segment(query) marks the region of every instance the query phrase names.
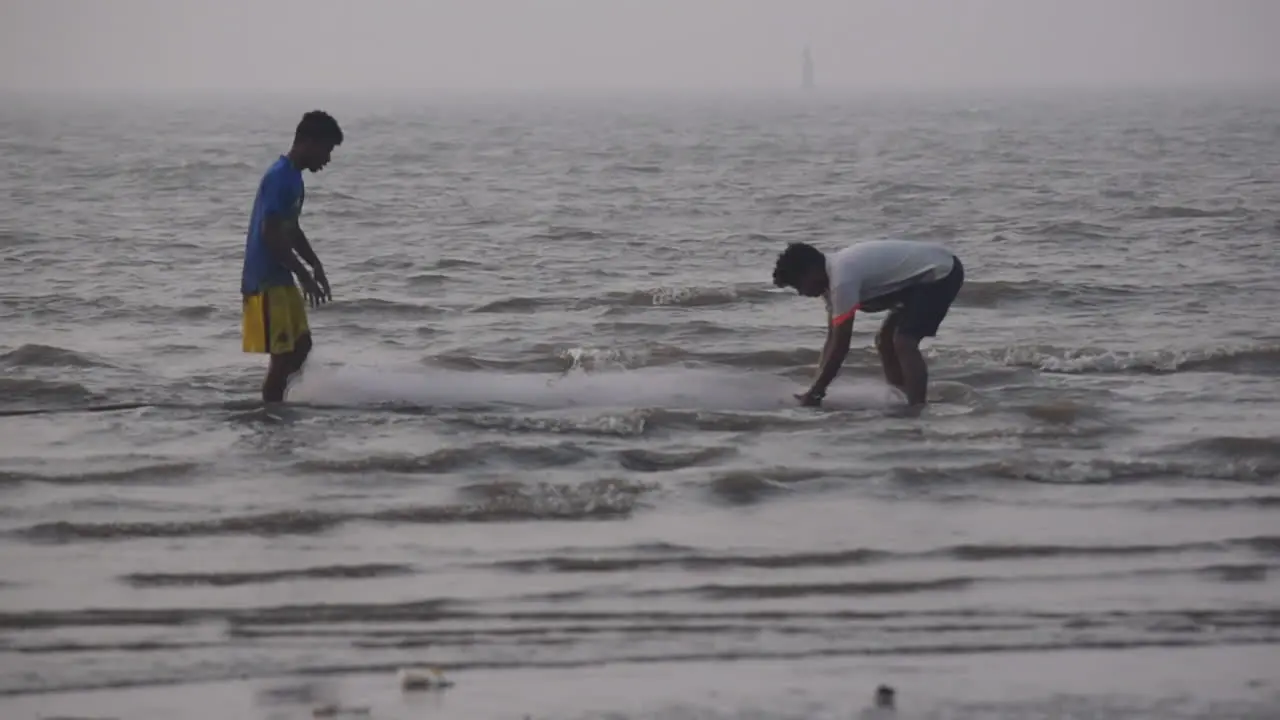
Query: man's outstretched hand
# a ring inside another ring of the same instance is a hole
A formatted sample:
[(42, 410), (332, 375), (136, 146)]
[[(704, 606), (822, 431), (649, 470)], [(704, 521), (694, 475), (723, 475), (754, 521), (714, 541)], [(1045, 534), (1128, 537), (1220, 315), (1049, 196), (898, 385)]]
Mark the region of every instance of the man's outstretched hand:
[(318, 265), (314, 268), (314, 279), (319, 289), (322, 293), (323, 300), (327, 302), (332, 299), (330, 286), (325, 273), (322, 267)]
[(299, 278), (302, 287), (302, 291), (309, 305), (314, 308), (324, 303), (326, 299), (324, 291), (316, 280), (310, 277), (304, 275)]

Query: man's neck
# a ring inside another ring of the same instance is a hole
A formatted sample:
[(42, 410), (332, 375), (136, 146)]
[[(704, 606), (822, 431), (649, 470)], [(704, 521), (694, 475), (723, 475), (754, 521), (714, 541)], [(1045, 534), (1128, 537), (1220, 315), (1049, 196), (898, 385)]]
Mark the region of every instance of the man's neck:
[(301, 164), (296, 156), (298, 152), (296, 148), (291, 148), (285, 155), (285, 157), (290, 163), (295, 170), (301, 169)]

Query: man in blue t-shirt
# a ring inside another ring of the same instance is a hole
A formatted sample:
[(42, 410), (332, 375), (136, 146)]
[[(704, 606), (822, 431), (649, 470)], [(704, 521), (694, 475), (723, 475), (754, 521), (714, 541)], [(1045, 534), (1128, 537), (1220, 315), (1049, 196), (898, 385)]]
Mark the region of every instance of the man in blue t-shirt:
[[(243, 299), (242, 344), (244, 353), (270, 354), (270, 364), (261, 392), (265, 402), (282, 402), (289, 376), (301, 369), (312, 347), (312, 342), (306, 314), (306, 300), (314, 307), (331, 299), (330, 287), (321, 264), (298, 223), (305, 196), (302, 169), (317, 172), (330, 162), (332, 150), (343, 142), (343, 134), (335, 119), (321, 110), (306, 113), (297, 126), (292, 147), (267, 169), (257, 190), (246, 239), (241, 291)], [(299, 260), (299, 255), (311, 268), (311, 273)], [(295, 275), (302, 291), (293, 283)]]

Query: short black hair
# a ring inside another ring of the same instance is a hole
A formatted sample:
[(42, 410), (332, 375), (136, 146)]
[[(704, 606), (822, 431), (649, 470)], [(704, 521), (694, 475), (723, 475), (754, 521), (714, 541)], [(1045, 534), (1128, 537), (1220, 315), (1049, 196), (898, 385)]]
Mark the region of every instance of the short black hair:
[(343, 133), (336, 120), (329, 114), (321, 110), (315, 110), (305, 113), (296, 128), (294, 142), (309, 141), (328, 143), (338, 146), (342, 144), (344, 137)]
[(779, 254), (773, 272), (773, 283), (779, 287), (797, 287), (802, 278), (814, 267), (825, 268), (825, 255), (819, 250), (811, 245), (801, 242), (788, 243), (787, 248)]

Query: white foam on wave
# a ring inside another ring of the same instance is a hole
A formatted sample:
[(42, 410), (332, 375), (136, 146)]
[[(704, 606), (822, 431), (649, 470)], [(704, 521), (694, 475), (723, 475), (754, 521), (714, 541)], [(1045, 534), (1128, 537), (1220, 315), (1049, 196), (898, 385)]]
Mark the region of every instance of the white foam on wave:
[[(479, 405), (514, 405), (539, 409), (603, 408), (652, 408), (725, 411), (764, 411), (799, 407), (793, 395), (805, 389), (792, 380), (764, 373), (682, 368), (656, 368), (560, 374), (473, 372), (438, 369), (414, 371), (393, 371), (349, 366), (308, 369), (289, 389), (289, 401), (334, 406), (393, 404), (426, 407), (461, 407)], [(844, 382), (830, 389), (823, 406), (830, 409), (876, 408), (902, 404), (902, 394), (882, 384), (865, 382)]]

